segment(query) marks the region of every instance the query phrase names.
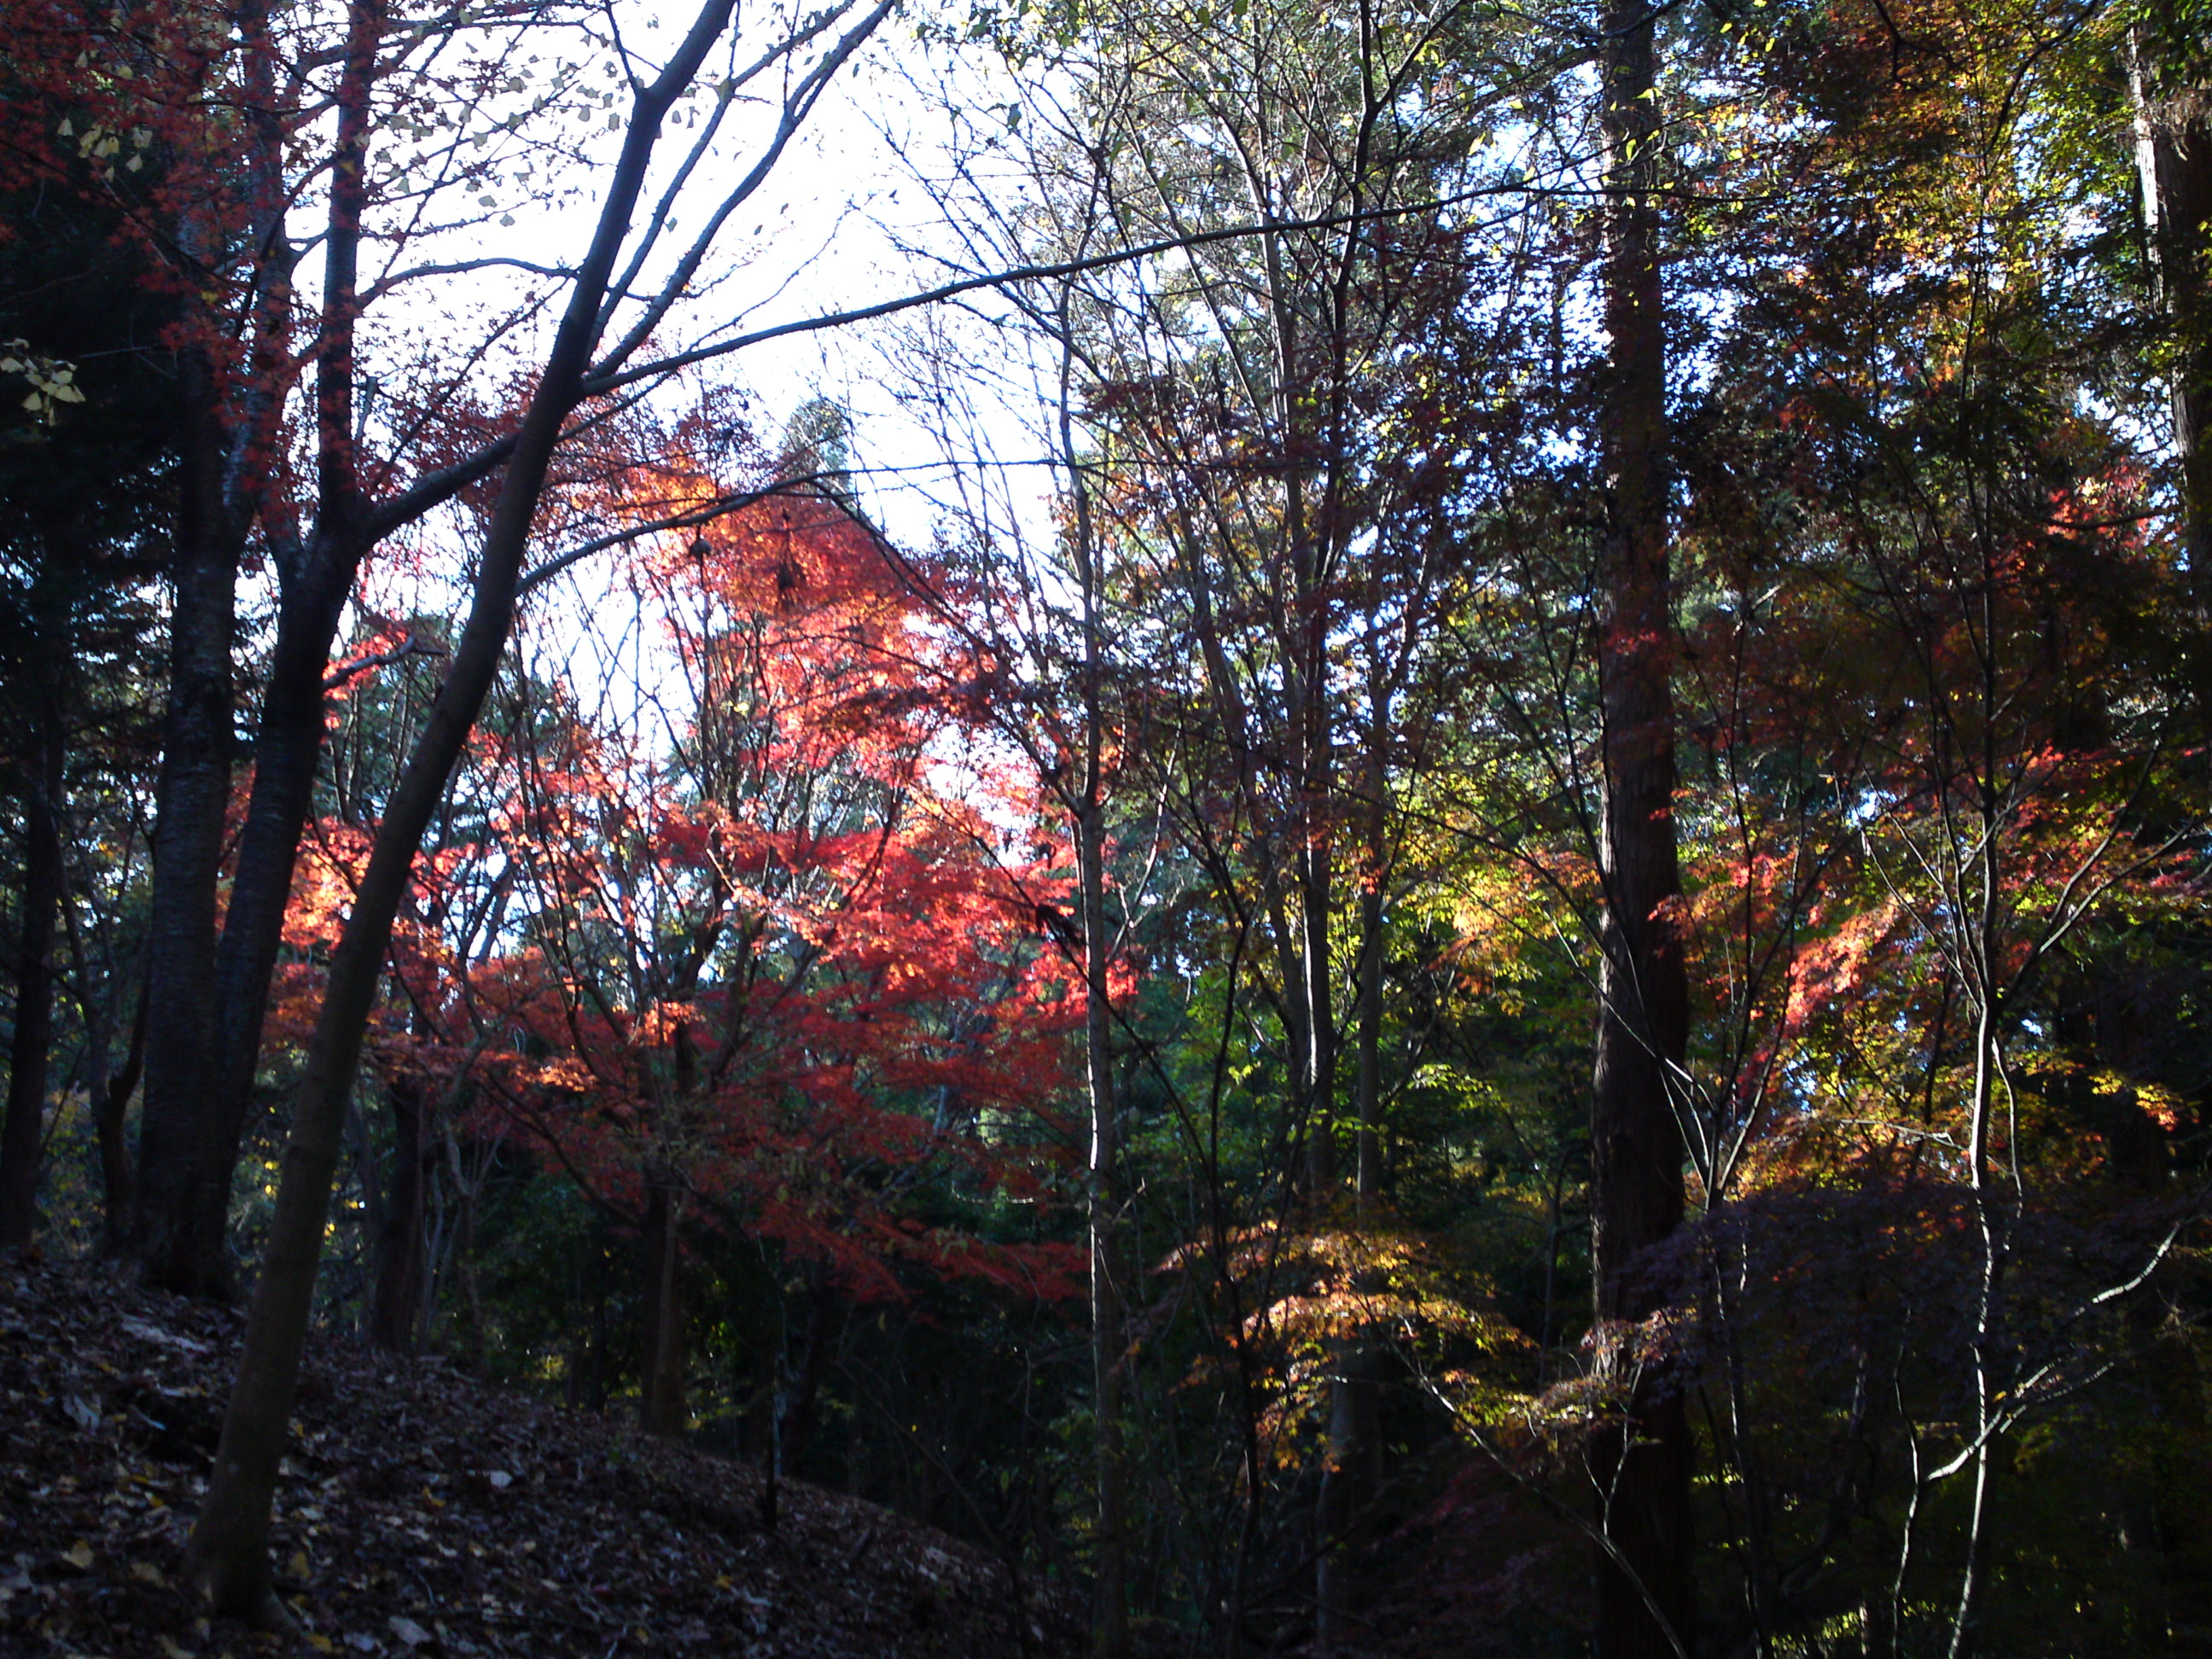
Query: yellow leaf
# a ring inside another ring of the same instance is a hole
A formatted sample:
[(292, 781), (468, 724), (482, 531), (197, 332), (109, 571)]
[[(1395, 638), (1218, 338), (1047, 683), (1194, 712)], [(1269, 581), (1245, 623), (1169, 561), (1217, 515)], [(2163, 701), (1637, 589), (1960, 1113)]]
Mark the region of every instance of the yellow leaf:
[(191, 1659), (190, 1652), (168, 1636), (163, 1635), (157, 1639), (164, 1659)]
[(149, 1563), (142, 1560), (131, 1562), (129, 1569), (131, 1577), (137, 1581), (157, 1586), (164, 1584), (166, 1581), (160, 1570)]
[(310, 1634), (307, 1638), (309, 1645), (317, 1652), (333, 1653), (337, 1650), (336, 1644), (330, 1638), (319, 1634)]
[(94, 1564), (94, 1553), (88, 1541), (80, 1540), (66, 1552), (64, 1559), (80, 1571), (89, 1570)]
[(308, 1577), (311, 1570), (309, 1560), (303, 1551), (296, 1551), (288, 1564), (288, 1571), (293, 1577), (303, 1579)]

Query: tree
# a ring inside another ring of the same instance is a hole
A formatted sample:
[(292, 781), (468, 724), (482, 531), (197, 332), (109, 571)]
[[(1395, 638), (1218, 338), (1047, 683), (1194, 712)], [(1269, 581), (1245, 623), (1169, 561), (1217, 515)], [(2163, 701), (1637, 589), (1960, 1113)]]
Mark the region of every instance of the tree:
[[(386, 9), (372, 3), (277, 18), (268, 7), (244, 4), (218, 16), (184, 8), (149, 8), (122, 20), (93, 8), (27, 6), (15, 20), (14, 72), (29, 83), (11, 135), (12, 167), (27, 184), (68, 185), (110, 217), (148, 289), (168, 304), (178, 387), (172, 442), (179, 457), (169, 635), (171, 670), (149, 966), (150, 993), (170, 1013), (150, 1035), (134, 1242), (145, 1271), (168, 1287), (203, 1293), (228, 1283), (222, 1235), (275, 939), (321, 732), (320, 683), (331, 636), (365, 550), (485, 470), (368, 501), (402, 462), (360, 483), (353, 340), (361, 309), (356, 276), (370, 204), (391, 205), (404, 182), (368, 165), (373, 102), (424, 102), (446, 86), (436, 52), (458, 37), (450, 20), (386, 52)], [(236, 588), (241, 559), (257, 527), (277, 567), (283, 600), (277, 660), (261, 718), (245, 855), (232, 874), (224, 945), (217, 945), (216, 893), (233, 760)], [(306, 551), (288, 540), (290, 416), (304, 377), (319, 380), (313, 416), (325, 512)], [(313, 339), (295, 350), (290, 203), (320, 191), (326, 210), (325, 291)], [(483, 161), (454, 167), (447, 188), (488, 176)], [(490, 89), (481, 82), (465, 89), (464, 125)], [(332, 129), (319, 126), (325, 94), (343, 113)]]
[[(1502, 369), (1462, 401), (1441, 384), (1481, 354), (1451, 362), (1438, 343), (1518, 284), (1513, 229), (1429, 223), (1437, 198), (1521, 194), (1512, 178), (1468, 156), (1522, 62), (1487, 37), (1468, 52), (1482, 70), (1456, 87), (1431, 77), (1476, 29), (1458, 8), (1378, 9), (1327, 21), (1295, 7), (1120, 16), (1111, 34), (1053, 54), (1080, 89), (1028, 101), (1012, 162), (994, 160), (1001, 136), (977, 132), (951, 204), (970, 262), (994, 263), (1009, 246), (1074, 256), (1107, 237), (1203, 239), (1255, 210), (1265, 235), (1201, 243), (1185, 257), (1018, 290), (1011, 297), (1036, 344), (1040, 437), (1060, 471), (1059, 544), (1026, 556), (1051, 566), (1027, 629), (983, 608), (996, 661), (1038, 665), (1039, 696), (1058, 678), (1060, 728), (1039, 714), (1038, 764), (1082, 838), (1088, 768), (1079, 732), (1104, 668), (1129, 736), (1115, 746), (1115, 794), (1166, 805), (1166, 823), (1130, 827), (1194, 885), (1165, 955), (1208, 962), (1206, 994), (1226, 998), (1189, 1033), (1262, 1102), (1260, 1162), (1228, 1170), (1204, 1126), (1224, 1103), (1224, 1079), (1195, 1068), (1176, 1182), (1212, 1181), (1215, 1207), (1178, 1260), (1217, 1276), (1222, 1340), (1243, 1370), (1243, 1512), (1219, 1618), (1237, 1630), (1260, 1583), (1312, 1575), (1321, 1644), (1352, 1639), (1358, 1587), (1346, 1564), (1372, 1529), (1378, 1361), (1352, 1295), (1314, 1301), (1352, 1319), (1331, 1336), (1334, 1381), (1299, 1400), (1335, 1428), (1279, 1492), (1263, 1450), (1276, 1341), (1263, 1328), (1316, 1261), (1348, 1260), (1340, 1238), (1307, 1239), (1340, 1204), (1381, 1216), (1390, 1073), (1383, 986), (1400, 901), (1414, 884), (1395, 789), (1431, 763), (1456, 701), (1440, 639), (1454, 595), (1455, 528), (1442, 504), (1455, 474), (1454, 447), (1486, 438), (1480, 397), (1511, 381)], [(1018, 517), (970, 507), (963, 522), (986, 568), (1018, 563)], [(1109, 1363), (1115, 1308), (1094, 1308), (1095, 1410), (1114, 1416), (1127, 1362)], [(1267, 1217), (1285, 1257), (1282, 1283), (1251, 1273), (1241, 1228)], [(1118, 1528), (1099, 1541), (1100, 1641), (1110, 1646)], [(1113, 1509), (1115, 1423), (1099, 1423), (1101, 1513)], [(1511, 338), (1521, 320), (1510, 298), (1489, 345)], [(1088, 644), (1103, 617), (1116, 640), (1102, 661)], [(1131, 1034), (1132, 1064), (1160, 1067), (1158, 1053)], [(1494, 253), (1502, 267), (1494, 289), (1476, 274)]]
[[(70, 979), (60, 956), (73, 924), (73, 792), (101, 756), (128, 746), (137, 668), (132, 640), (150, 621), (143, 586), (171, 529), (167, 486), (168, 403), (161, 355), (150, 343), (171, 307), (143, 290), (133, 260), (108, 244), (112, 222), (79, 197), (58, 191), (47, 200), (28, 193), (9, 203), (21, 240), (0, 250), (0, 380), (9, 387), (12, 418), (0, 432), (0, 488), (7, 527), (0, 535), (0, 687), (4, 687), (5, 748), (15, 760), (8, 786), (21, 839), (6, 1127), (0, 1137), (0, 1247), (20, 1250), (32, 1243), (51, 1066), (65, 1022), (56, 1001)], [(109, 1158), (111, 1223), (119, 1220), (127, 1173)]]
[(1031, 1100), (1053, 1097), (1064, 998), (1043, 994), (1026, 936), (1036, 922), (1035, 887), (993, 856), (1005, 836), (937, 780), (973, 742), (960, 706), (934, 694), (923, 614), (865, 528), (835, 504), (802, 496), (772, 499), (702, 532), (638, 585), (644, 628), (665, 627), (684, 694), (648, 690), (672, 752), (630, 757), (631, 738), (578, 728), (520, 732), (512, 758), (517, 794), (503, 847), (520, 871), (507, 925), (525, 945), (471, 971), (478, 1018), (512, 1034), (487, 1053), (509, 1118), (641, 1240), (647, 1279), (642, 1407), (648, 1429), (671, 1434), (684, 1425), (685, 1233), (722, 1231), (817, 1263), (855, 1297), (897, 1296), (900, 1262), (1009, 1279), (1058, 1280), (1054, 1253), (994, 1252), (902, 1215), (905, 1193), (931, 1165), (952, 1164), (979, 1194), (1021, 1173), (993, 1141), (1012, 1139)]
[[(161, 347), (131, 359), (33, 303), (46, 276), (0, 283), (9, 419), (0, 605), (0, 928), (16, 982), (0, 1221), (86, 1238), (95, 1154), (119, 1212), (134, 1006), (153, 1083), (142, 1252), (179, 1285), (218, 1288), (228, 1136), (280, 1098), (294, 1108), (276, 1212), (240, 1188), (228, 1230), (270, 1246), (193, 1560), (218, 1607), (280, 1620), (263, 1556), (299, 1344), (317, 1317), (395, 1347), (446, 1340), (490, 1372), (764, 1458), (768, 1525), (785, 1477), (840, 1478), (1096, 1591), (1095, 1644), (1433, 1652), (1480, 1637), (1623, 1653), (2162, 1651), (2203, 1608), (2204, 1127), (2211, 1119), (2193, 406), (2199, 51), (2185, 9), (1929, 1), (1483, 13), (1446, 3), (975, 13), (992, 61), (915, 56), (947, 143), (911, 143), (937, 283), (835, 317), (730, 323), (717, 241), (880, 11), (763, 21), (705, 5), (666, 64), (624, 56), (632, 16), (535, 3), (419, 21), (345, 3), (112, 15), (22, 0), (24, 97), (6, 100), (7, 226), (78, 227), (0, 246), (9, 273), (97, 245)], [(760, 339), (939, 301), (892, 344), (945, 465), (911, 468), (828, 397), (799, 406), (771, 455), (717, 365)], [(518, 269), (501, 217), (620, 149), (581, 264)], [(146, 915), (144, 726), (167, 719), (158, 900)], [(386, 300), (433, 282), (493, 320), (414, 335)], [(174, 366), (177, 392), (127, 443), (124, 363)], [(896, 544), (871, 512), (921, 477), (932, 533)], [(716, 123), (763, 119), (735, 172)], [(240, 583), (258, 560), (275, 583), (265, 627)], [(471, 246), (408, 228), (453, 207)]]
[[(456, 292), (490, 270), (515, 270), (558, 283), (568, 273), (499, 253), (451, 258), (422, 240), (441, 218), (491, 228), (502, 196), (521, 207), (550, 173), (589, 153), (562, 129), (601, 126), (606, 106), (584, 81), (599, 49), (620, 54), (619, 35), (592, 26), (593, 9), (526, 3), (399, 30), (379, 0), (283, 17), (249, 3), (216, 26), (195, 12), (150, 10), (118, 31), (99, 9), (27, 8), (24, 70), (52, 77), (43, 106), (70, 112), (59, 123), (24, 122), (16, 153), (29, 176), (49, 179), (81, 162), (183, 306), (182, 508), (173, 570), (172, 669), (150, 968), (155, 996), (173, 1015), (155, 1030), (148, 1067), (136, 1249), (155, 1281), (197, 1294), (228, 1285), (222, 1231), (298, 841), (312, 804), (329, 650), (368, 553), (479, 487), (505, 464), (517, 434), (488, 383), (483, 339), (450, 343), (362, 331), (374, 307), (436, 282)], [(252, 781), (218, 933), (216, 899), (233, 756), (236, 583), (249, 546), (268, 557), (278, 578), (277, 623), (254, 726)], [(838, 37), (837, 13), (792, 27), (781, 50), (720, 76), (692, 144), (704, 155), (733, 122), (739, 88)], [(842, 58), (833, 51), (797, 73), (769, 118), (762, 166), (741, 173), (714, 223), (753, 192)], [(600, 367), (631, 367), (697, 268), (656, 224), (621, 286), (626, 299), (657, 252), (686, 275), (623, 321), (644, 325)], [(311, 319), (295, 300), (295, 213), (319, 211), (323, 288)], [(584, 52), (539, 64), (526, 46), (573, 30)], [(483, 338), (522, 327), (543, 301), (526, 295)], [(392, 355), (380, 368), (360, 360), (362, 340)], [(294, 477), (294, 454), (312, 456), (308, 479)]]
[[(617, 271), (664, 125), (729, 27), (732, 10), (722, 0), (708, 0), (656, 73), (634, 75), (625, 140), (587, 251), (574, 275), (558, 327), (511, 441), (480, 453), (483, 471), (503, 460), (497, 494), (486, 521), (469, 614), (423, 731), (388, 805), (339, 945), (297, 1092), (277, 1205), (214, 1477), (191, 1547), (199, 1577), (216, 1607), (261, 1619), (282, 1618), (270, 1586), (265, 1541), (290, 1396), (296, 1379), (345, 1111), (385, 952), (417, 848), (493, 680), (520, 597), (524, 562), (554, 455), (571, 415), (591, 397), (617, 389), (623, 370), (687, 288), (708, 246), (695, 243), (620, 342), (595, 363), (613, 319), (605, 307), (612, 291), (633, 279)], [(717, 220), (756, 188), (828, 79), (889, 13), (882, 5), (857, 15), (785, 97), (783, 118), (762, 162), (734, 189)], [(841, 9), (775, 41), (765, 62), (778, 62), (847, 16)], [(663, 211), (644, 230), (630, 261), (639, 266), (668, 216)]]
[[(2205, 296), (2212, 286), (2212, 69), (2208, 69), (2202, 13), (2185, 4), (2153, 4), (2130, 22), (2126, 51), (2142, 222), (2157, 300), (2170, 325), (2168, 378), (2173, 457), (2185, 558), (2201, 584), (2212, 568), (2212, 457), (2205, 431), (2212, 403), (2212, 320), (2206, 317)], [(2209, 611), (2202, 592), (2196, 602), (2201, 616)]]
[[(2154, 904), (2138, 880), (2187, 884), (2160, 800), (2175, 781), (2159, 757), (2176, 713), (2166, 655), (2137, 629), (2172, 603), (2136, 533), (2136, 470), (2084, 386), (2101, 373), (2093, 339), (2116, 295), (2092, 258), (2100, 205), (2021, 111), (2054, 91), (2050, 59), (2070, 24), (2028, 9), (1996, 16), (1934, 8), (1805, 26), (1770, 87), (1802, 102), (1802, 125), (1771, 143), (1677, 141), (1717, 182), (1749, 155), (1778, 191), (1734, 190), (1723, 242), (1684, 261), (1686, 282), (1724, 279), (1745, 309), (1696, 348), (1723, 365), (1684, 414), (1688, 615), (1677, 685), (1694, 742), (1674, 801), (1683, 847), (1693, 1035), (1683, 1096), (1701, 1224), (1661, 1262), (1703, 1310), (1701, 1364), (1723, 1398), (1709, 1443), (1741, 1492), (1698, 1514), (1741, 1539), (1744, 1640), (1776, 1644), (1851, 1595), (1870, 1650), (1996, 1644), (2034, 1588), (2007, 1551), (2008, 1436), (2079, 1407), (2075, 1388), (2116, 1361), (2117, 1324), (2093, 1313), (2143, 1292), (2172, 1212), (2124, 1222), (2039, 1160), (2070, 1157), (2037, 1076), (2050, 1029), (2020, 1000), (2106, 905)], [(1796, 1253), (1872, 1225), (1913, 1240), (1896, 1257), (1816, 1273)], [(1879, 1544), (1839, 1505), (1800, 1531), (1781, 1498), (1826, 1482), (1886, 1529)], [(1824, 1397), (1849, 1428), (1826, 1468), (1782, 1395)], [(1878, 1496), (1886, 1447), (1907, 1454), (1912, 1476)], [(2082, 1243), (2077, 1274), (2044, 1252), (2067, 1229)], [(1845, 1406), (1876, 1375), (1891, 1398)]]
[(1635, 3), (1607, 9), (1599, 19), (1604, 204), (1601, 282), (1608, 348), (1598, 394), (1600, 459), (1605, 479), (1604, 558), (1596, 657), (1602, 707), (1600, 873), (1604, 920), (1592, 1110), (1592, 1270), (1603, 1367), (1620, 1390), (1620, 1412), (1594, 1437), (1589, 1456), (1600, 1520), (1596, 1651), (1610, 1659), (1689, 1652), (1696, 1642), (1688, 1501), (1692, 1445), (1685, 1400), (1663, 1358), (1629, 1334), (1662, 1304), (1647, 1277), (1650, 1254), (1679, 1226), (1683, 1214), (1680, 1114), (1687, 1037), (1687, 985), (1674, 908), (1680, 897), (1674, 814), (1674, 627), (1668, 579), (1671, 502), (1658, 190), (1663, 135), (1656, 76), (1656, 17)]

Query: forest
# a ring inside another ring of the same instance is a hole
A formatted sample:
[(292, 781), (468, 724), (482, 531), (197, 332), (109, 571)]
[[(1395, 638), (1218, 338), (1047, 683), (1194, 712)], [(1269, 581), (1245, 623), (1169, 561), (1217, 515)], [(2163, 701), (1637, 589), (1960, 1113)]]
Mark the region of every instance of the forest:
[[(857, 1569), (882, 1526), (834, 1494), (950, 1535), (1013, 1588), (1006, 1653), (1052, 1651), (1048, 1607), (1093, 1659), (1525, 1656), (1826, 1659), (2212, 1653), (2212, 6), (2193, 0), (0, 0), (0, 1319), (4, 1482), (37, 1433), (180, 1440), (152, 1382), (52, 1381), (116, 1334), (220, 1364), (157, 1521), (183, 1609), (158, 1651), (330, 1651), (301, 1522), (450, 1397), (521, 1448), (556, 1422), (745, 1483), (748, 1524)], [(413, 1379), (384, 1449), (325, 1454), (336, 1376)], [(652, 1634), (650, 1595), (592, 1652), (769, 1651), (708, 1620)], [(77, 1652), (39, 1607), (30, 1553), (0, 1584), (0, 1651)], [(73, 1485), (21, 1475), (3, 1544), (89, 1570), (33, 1512)], [(392, 1652), (495, 1650), (395, 1612)], [(545, 1485), (537, 1572), (588, 1533)]]

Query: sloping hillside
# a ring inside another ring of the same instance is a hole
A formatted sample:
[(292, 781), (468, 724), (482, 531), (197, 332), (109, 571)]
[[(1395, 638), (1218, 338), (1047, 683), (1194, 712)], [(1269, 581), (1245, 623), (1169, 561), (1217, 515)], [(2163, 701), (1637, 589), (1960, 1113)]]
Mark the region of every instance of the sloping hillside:
[(283, 1651), (374, 1655), (742, 1655), (752, 1659), (959, 1659), (1073, 1654), (1081, 1637), (1063, 1612), (1016, 1587), (1002, 1564), (878, 1507), (803, 1486), (785, 1486), (775, 1528), (763, 1527), (757, 1470), (461, 1377), (434, 1361), (400, 1362), (343, 1343), (311, 1346), (276, 1526), (281, 1591), (304, 1633), (285, 1641), (200, 1620), (181, 1583), (181, 1547), (210, 1455), (241, 1323), (232, 1313), (120, 1288), (81, 1269), (36, 1267), (0, 1273), (0, 1655), (110, 1656), (110, 1659)]

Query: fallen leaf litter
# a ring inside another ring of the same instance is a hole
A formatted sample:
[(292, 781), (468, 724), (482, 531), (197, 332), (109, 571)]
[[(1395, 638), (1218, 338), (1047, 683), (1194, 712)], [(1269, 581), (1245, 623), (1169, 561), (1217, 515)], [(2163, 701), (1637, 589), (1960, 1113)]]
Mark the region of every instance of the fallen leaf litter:
[(213, 1450), (242, 1324), (234, 1312), (123, 1287), (88, 1268), (52, 1264), (0, 1272), (0, 1656), (188, 1659), (293, 1652), (395, 1656), (682, 1655), (748, 1659), (1062, 1659), (1085, 1645), (1065, 1603), (1017, 1592), (1004, 1565), (968, 1546), (866, 1502), (787, 1482), (775, 1531), (761, 1527), (757, 1470), (694, 1449), (647, 1439), (628, 1426), (471, 1382), (436, 1360), (403, 1361), (337, 1340), (310, 1344), (271, 1540), (279, 1593), (301, 1626), (297, 1638), (276, 1638), (201, 1617), (185, 1583), (182, 1549)]

